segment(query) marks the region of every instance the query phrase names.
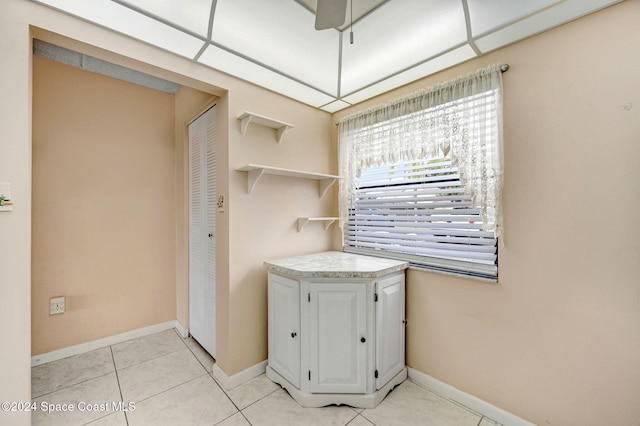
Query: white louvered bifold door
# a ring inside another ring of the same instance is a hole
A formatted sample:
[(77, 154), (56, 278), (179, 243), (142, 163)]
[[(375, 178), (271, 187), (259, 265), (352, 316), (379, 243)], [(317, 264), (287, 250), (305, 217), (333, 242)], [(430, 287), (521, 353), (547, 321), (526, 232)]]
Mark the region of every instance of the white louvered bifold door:
[(201, 346), (215, 358), (216, 325), (215, 321), (216, 307), (216, 262), (215, 230), (216, 200), (216, 158), (215, 154), (216, 138), (216, 119), (214, 106), (199, 117), (189, 125), (189, 165), (190, 193), (189, 204), (190, 208), (189, 221), (189, 329), (192, 336)]

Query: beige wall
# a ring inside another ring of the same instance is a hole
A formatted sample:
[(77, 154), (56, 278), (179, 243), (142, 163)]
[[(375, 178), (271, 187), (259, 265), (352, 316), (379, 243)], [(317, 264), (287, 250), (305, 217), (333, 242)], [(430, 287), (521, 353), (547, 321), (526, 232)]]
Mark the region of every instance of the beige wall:
[[(249, 163), (254, 163), (315, 172), (337, 174), (337, 161), (330, 148), (331, 115), (283, 98), (268, 91), (247, 86), (236, 90), (230, 98), (229, 146), (230, 158), (228, 218), (230, 224), (229, 255), (229, 311), (230, 331), (228, 343), (229, 362), (220, 364), (227, 374), (233, 374), (267, 359), (267, 274), (262, 262), (267, 260), (322, 251), (331, 249), (331, 236), (337, 231), (334, 225), (327, 231), (318, 223), (310, 223), (298, 234), (296, 226), (299, 216), (333, 216), (337, 214), (335, 185), (320, 199), (317, 181), (267, 175), (262, 177), (251, 194), (247, 193), (247, 173), (233, 171), (236, 167)], [(237, 117), (246, 110), (262, 114), (293, 124), (294, 128), (286, 132), (280, 144), (276, 141), (274, 129), (250, 124), (245, 135), (241, 134)]]
[[(639, 228), (630, 215), (640, 204), (637, 187), (638, 177), (638, 34), (632, 31), (640, 2), (630, 1), (424, 80), (362, 106), (372, 105), (496, 62), (509, 62), (513, 68), (505, 75), (506, 174), (505, 179), (505, 247), (501, 251), (501, 284), (495, 285), (413, 271), (408, 276), (408, 363), (414, 368), (539, 424), (633, 424), (640, 414), (633, 398), (640, 390), (638, 365), (640, 326), (637, 285), (639, 249)], [(3, 0), (0, 12), (0, 47), (2, 51), (0, 121), (4, 133), (0, 149), (0, 179), (13, 183), (14, 212), (0, 214), (0, 269), (0, 297), (11, 302), (0, 311), (4, 341), (12, 342), (0, 351), (0, 400), (29, 400), (31, 227), (31, 32), (42, 39), (220, 96), (219, 137), (226, 141), (217, 156), (228, 159), (218, 172), (218, 189), (228, 197), (226, 212), (218, 215), (218, 327), (218, 364), (229, 376), (266, 358), (266, 275), (261, 265), (265, 259), (324, 250), (336, 233), (310, 223), (299, 235), (294, 226), (297, 216), (335, 214), (335, 189), (320, 200), (314, 182), (265, 176), (251, 195), (245, 193), (246, 175), (232, 169), (248, 161), (322, 172), (336, 172), (336, 147), (328, 145), (335, 118), (207, 68), (28, 1)], [(246, 110), (272, 116), (296, 125), (278, 145), (271, 130), (253, 126), (241, 136), (236, 117)], [(177, 316), (182, 317), (185, 309), (184, 258), (175, 257)], [(29, 424), (29, 416), (0, 413), (0, 424)], [(604, 229), (589, 240), (586, 232), (597, 224)], [(631, 100), (636, 105), (628, 112), (620, 107)], [(622, 197), (629, 209), (614, 208)], [(69, 37), (61, 41), (53, 32)]]
[[(188, 327), (188, 257), (187, 128), (189, 120), (217, 98), (209, 93), (184, 86), (173, 96), (36, 57), (34, 61), (34, 191), (32, 273), (33, 299), (32, 354), (39, 354), (146, 326), (176, 319), (184, 327)], [(67, 314), (58, 316), (48, 316), (48, 297), (63, 294), (67, 296)], [(113, 199), (98, 192), (88, 192), (97, 187), (105, 193), (116, 192), (119, 200), (130, 198), (127, 209), (119, 208), (120, 214), (114, 214)], [(134, 257), (124, 248), (139, 248)], [(68, 167), (71, 161), (84, 165), (80, 168)], [(112, 220), (126, 212), (126, 221)], [(80, 324), (97, 324), (90, 328)]]
[[(638, 424), (640, 383), (640, 224), (636, 216), (640, 202), (640, 33), (634, 31), (640, 12), (640, 1), (628, 1), (431, 77), (339, 114), (343, 115), (403, 95), (493, 63), (508, 63), (512, 67), (504, 76), (505, 170), (504, 192), (505, 244), (500, 250), (499, 285), (411, 270), (407, 278), (407, 365), (540, 425), (627, 425)], [(628, 112), (622, 107), (631, 101), (634, 107)]]
[[(32, 259), (32, 354), (38, 354), (176, 319), (175, 279), (175, 222), (176, 201), (174, 183), (174, 96), (34, 56), (33, 63), (33, 128)], [(66, 296), (66, 313), (59, 315), (49, 315), (49, 298), (60, 295)]]

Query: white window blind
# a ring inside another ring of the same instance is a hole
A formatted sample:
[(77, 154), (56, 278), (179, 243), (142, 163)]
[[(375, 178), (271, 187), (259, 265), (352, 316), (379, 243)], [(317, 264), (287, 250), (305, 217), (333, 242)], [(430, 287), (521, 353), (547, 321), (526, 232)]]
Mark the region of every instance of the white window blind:
[(429, 160), (414, 160), (367, 168), (362, 173), (355, 194), (355, 207), (350, 209), (348, 221), (345, 227), (345, 251), (382, 256), (406, 260), (415, 266), (497, 280), (497, 240), (493, 231), (483, 231), (481, 209), (473, 206), (472, 198), (461, 184), (458, 169), (450, 159), (438, 158)]
[(503, 233), (502, 218), (502, 67), (493, 65), (371, 109), (355, 113), (338, 121), (340, 182), (339, 199), (340, 221), (344, 238), (344, 250), (377, 256), (385, 256), (409, 261), (412, 266), (498, 281), (498, 253), (497, 242)]

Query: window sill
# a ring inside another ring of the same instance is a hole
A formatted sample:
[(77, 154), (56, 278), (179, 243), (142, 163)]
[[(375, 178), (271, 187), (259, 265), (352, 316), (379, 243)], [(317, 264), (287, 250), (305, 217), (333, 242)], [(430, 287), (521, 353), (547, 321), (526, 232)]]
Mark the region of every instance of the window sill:
[(410, 264), (408, 269), (421, 272), (426, 272), (433, 273), (455, 277), (460, 278), (470, 279), (475, 281), (479, 281), (491, 284), (500, 284), (499, 279), (494, 279), (479, 277), (474, 276), (470, 275), (439, 270), (416, 266)]

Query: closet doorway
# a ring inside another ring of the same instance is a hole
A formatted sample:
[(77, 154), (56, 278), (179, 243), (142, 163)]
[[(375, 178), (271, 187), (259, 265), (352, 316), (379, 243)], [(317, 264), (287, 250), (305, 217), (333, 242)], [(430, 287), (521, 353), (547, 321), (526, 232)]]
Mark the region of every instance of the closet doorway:
[(215, 104), (188, 125), (189, 151), (189, 330), (192, 337), (215, 359), (216, 353), (216, 234), (216, 110)]

